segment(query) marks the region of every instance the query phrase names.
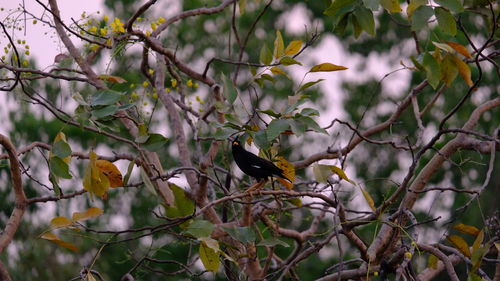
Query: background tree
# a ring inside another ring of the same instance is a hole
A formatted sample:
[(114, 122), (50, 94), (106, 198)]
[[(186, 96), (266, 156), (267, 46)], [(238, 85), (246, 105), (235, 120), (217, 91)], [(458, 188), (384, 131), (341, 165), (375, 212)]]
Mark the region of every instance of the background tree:
[[(492, 280), (499, 277), (499, 221), (497, 204), (500, 98), (498, 94), (498, 3), (491, 1), (370, 1), (348, 0), (320, 1), (144, 1), (105, 1), (114, 14), (88, 11), (78, 19), (65, 20), (56, 0), (36, 1), (36, 8), (2, 9), (1, 19), (3, 56), (0, 65), (2, 97), (9, 121), (2, 124), (9, 135), (1, 135), (1, 187), (0, 280), (165, 280), (207, 279), (230, 280), (274, 280), (409, 279)], [(233, 163), (228, 140), (236, 135), (281, 167), (294, 182), (293, 186), (277, 180), (249, 193), (254, 181), (239, 172)], [(42, 23), (63, 50), (48, 68), (38, 66), (29, 53), (46, 49), (44, 42), (33, 46), (23, 32)], [(344, 55), (329, 61), (333, 40)], [(298, 19), (307, 23), (301, 33), (288, 27)], [(332, 82), (341, 80), (342, 90)]]

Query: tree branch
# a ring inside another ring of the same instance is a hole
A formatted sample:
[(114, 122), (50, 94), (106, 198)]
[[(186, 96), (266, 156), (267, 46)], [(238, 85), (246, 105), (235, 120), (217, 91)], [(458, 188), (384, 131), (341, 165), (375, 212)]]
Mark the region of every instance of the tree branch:
[(2, 253), (12, 240), (20, 224), (27, 205), (27, 199), (23, 189), (22, 183), (21, 172), (21, 167), (19, 162), (17, 158), (17, 152), (15, 148), (9, 139), (5, 135), (0, 134), (0, 144), (6, 149), (9, 156), (10, 170), (12, 183), (15, 199), (15, 205), (14, 209), (11, 214), (3, 231), (0, 235), (0, 253)]

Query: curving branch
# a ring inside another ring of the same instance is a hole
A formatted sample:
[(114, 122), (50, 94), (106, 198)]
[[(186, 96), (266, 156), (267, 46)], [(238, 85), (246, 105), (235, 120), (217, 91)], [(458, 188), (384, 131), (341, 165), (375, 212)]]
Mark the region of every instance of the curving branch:
[[(468, 145), (467, 139), (467, 135), (463, 133), (459, 133), (456, 137), (444, 145), (423, 168), (413, 180), (410, 185), (410, 181), (413, 176), (420, 158), (426, 150), (431, 148), (438, 140), (442, 133), (440, 131), (432, 140), (417, 153), (412, 165), (408, 170), (407, 174), (399, 188), (384, 203), (378, 210), (383, 210), (397, 199), (404, 191), (408, 190), (415, 191), (405, 193), (404, 197), (399, 206), (397, 213), (401, 213), (405, 210), (411, 210), (418, 197), (420, 191), (424, 189), (430, 179), (438, 170), (447, 159), (460, 148)], [(368, 251), (368, 256), (371, 261), (378, 261), (386, 246), (389, 242), (394, 233), (393, 227), (384, 224)], [(483, 113), (496, 107), (500, 107), (500, 97), (486, 102), (476, 108), (462, 128), (464, 130), (470, 131), (476, 125)]]
[(2, 253), (12, 240), (20, 224), (27, 205), (27, 199), (22, 186), (21, 167), (17, 156), (17, 152), (10, 139), (0, 133), (0, 144), (6, 149), (9, 156), (10, 170), (12, 183), (15, 199), (15, 204), (14, 209), (11, 214), (3, 231), (0, 235), (0, 253)]
[(333, 159), (338, 158), (343, 155), (345, 155), (351, 151), (366, 138), (370, 136), (380, 132), (388, 128), (397, 121), (402, 114), (411, 104), (412, 96), (416, 95), (424, 89), (428, 84), (427, 80), (425, 80), (413, 88), (409, 95), (398, 105), (394, 112), (387, 120), (364, 131), (360, 135), (356, 134), (356, 136), (350, 141), (348, 145), (341, 149), (337, 151), (331, 151), (329, 148), (325, 151), (314, 154), (305, 159), (298, 161), (294, 162), (295, 169), (301, 169), (305, 168), (309, 166), (315, 162), (325, 159)]
[(155, 31), (151, 35), (152, 37), (156, 37), (162, 32), (170, 25), (175, 22), (185, 18), (200, 15), (207, 15), (217, 13), (222, 11), (228, 6), (237, 1), (238, 0), (225, 0), (219, 5), (215, 7), (207, 8), (206, 7), (184, 11), (170, 18), (163, 23), (159, 25)]

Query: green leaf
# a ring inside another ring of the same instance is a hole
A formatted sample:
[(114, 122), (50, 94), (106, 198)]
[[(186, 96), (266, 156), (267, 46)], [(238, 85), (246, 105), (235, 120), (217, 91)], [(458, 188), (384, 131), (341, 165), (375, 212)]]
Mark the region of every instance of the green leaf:
[(51, 152), (56, 156), (62, 159), (67, 157), (70, 156), (72, 151), (68, 143), (64, 141), (60, 140), (62, 141), (57, 141), (53, 144)]
[(275, 79), (274, 81), (274, 77), (268, 74), (262, 74), (261, 77), (262, 79), (267, 80), (273, 83), (274, 83)]
[(145, 142), (141, 144), (141, 146), (149, 151), (153, 152), (157, 152), (164, 151), (164, 147), (167, 143), (169, 139), (160, 134), (152, 133), (153, 134), (149, 134), (149, 138)]
[(69, 172), (69, 168), (68, 164), (63, 161), (64, 160), (59, 157), (55, 156), (49, 158), (49, 166), (50, 170), (55, 176), (66, 179), (71, 179), (72, 177), (70, 173)]
[(301, 116), (297, 118), (293, 118), (304, 124), (309, 128), (317, 132), (325, 134), (328, 134), (328, 132), (324, 129), (319, 126), (312, 118), (305, 116)]
[(324, 14), (328, 16), (340, 16), (344, 14), (349, 11), (352, 11), (354, 8), (354, 3), (358, 1), (355, 0), (334, 0), (330, 6), (324, 11)]
[(230, 136), (239, 131), (232, 128), (224, 127), (220, 128), (217, 128), (215, 134), (212, 136), (218, 140), (227, 140)]
[(348, 16), (352, 19), (351, 20), (353, 26), (355, 39), (356, 38), (358, 38), (361, 34), (363, 32), (363, 28), (361, 26), (358, 22), (356, 17), (352, 14), (351, 14)]
[(336, 34), (344, 35), (342, 34), (344, 34), (349, 22), (350, 17), (349, 14), (346, 14), (341, 17), (340, 17), (338, 21), (334, 22), (333, 27), (333, 32)]
[(147, 190), (151, 192), (153, 195), (158, 196), (155, 188), (149, 177), (146, 172), (142, 166), (140, 166), (140, 175), (143, 182)]
[(279, 113), (277, 113), (270, 109), (266, 109), (268, 110), (257, 110), (258, 112), (263, 113), (272, 117), (277, 118), (281, 117), (281, 114)]
[(259, 148), (264, 150), (270, 147), (270, 143), (271, 142), (267, 141), (267, 135), (266, 130), (261, 130), (257, 132), (256, 132), (254, 137), (253, 139), (255, 143)]
[(411, 19), (416, 9), (423, 5), (427, 4), (427, 0), (410, 0), (410, 1), (406, 10), (406, 12), (409, 18)]
[(276, 38), (274, 42), (274, 56), (275, 58), (279, 58), (283, 56), (284, 54), (284, 42), (280, 31), (278, 29), (276, 32)]
[(172, 191), (174, 195), (175, 200), (174, 201), (175, 206), (165, 206), (165, 213), (168, 218), (175, 218), (184, 217), (193, 214), (195, 209), (195, 205), (193, 201), (187, 197), (186, 192), (180, 187), (174, 184), (169, 183), (169, 187)]
[(425, 69), (423, 65), (421, 63), (422, 56), (419, 56), (419, 59), (415, 58), (414, 56), (410, 56), (410, 59), (413, 63), (416, 68), (420, 71), (425, 71)]
[(299, 136), (303, 135), (306, 131), (307, 129), (306, 125), (293, 119), (289, 119), (288, 121), (290, 125), (292, 132), (298, 136)]
[(123, 179), (123, 186), (127, 186), (129, 180), (132, 173), (133, 169), (135, 165), (135, 161), (130, 161), (128, 167), (127, 166), (127, 171)]
[(92, 110), (92, 116), (93, 116), (97, 119), (99, 119), (113, 115), (119, 108), (117, 105), (112, 104), (98, 109)]
[(236, 99), (238, 95), (238, 92), (232, 81), (223, 74), (222, 75), (222, 80), (224, 81), (224, 85), (223, 92), (225, 97), (229, 103), (229, 104), (233, 104)]
[(368, 8), (373, 11), (378, 11), (380, 3), (380, 0), (363, 0), (363, 2), (364, 6)]
[(220, 265), (219, 252), (207, 246), (205, 242), (201, 242), (203, 243), (200, 243), (199, 252), (200, 259), (202, 262), (206, 270), (212, 272), (217, 272)]
[(431, 17), (434, 15), (434, 11), (430, 6), (426, 6), (424, 5), (419, 7), (415, 10), (411, 19), (411, 27), (412, 31), (418, 31), (426, 27), (429, 19)]
[(361, 28), (369, 34), (373, 36), (375, 35), (375, 22), (374, 20), (372, 11), (362, 6), (360, 6), (354, 10), (353, 14), (361, 27)]
[(315, 164), (314, 166), (313, 164), (313, 173), (316, 181), (322, 183), (327, 183), (328, 177), (332, 174), (330, 169), (328, 165)]
[(399, 0), (380, 0), (380, 2), (381, 6), (385, 8), (387, 10), (392, 13), (397, 13), (402, 11), (401, 7), (400, 6)]
[(291, 246), (287, 243), (279, 239), (274, 237), (270, 237), (263, 240), (258, 243), (257, 246), (264, 246), (273, 247), (279, 245), (285, 247), (289, 247)]
[(222, 227), (231, 237), (245, 244), (248, 243), (255, 242), (256, 238), (255, 232), (249, 227)]
[(264, 44), (261, 49), (260, 51), (260, 55), (259, 59), (262, 64), (268, 65), (272, 62), (273, 58), (273, 55), (270, 49)]
[(447, 10), (441, 7), (437, 7), (436, 9), (435, 7), (435, 14), (438, 21), (438, 26), (441, 31), (447, 34), (454, 36), (456, 35), (457, 31), (455, 19), (451, 13)]
[(314, 116), (319, 116), (319, 111), (313, 108), (303, 108), (301, 112), (300, 113), (301, 115)]
[(93, 106), (104, 105), (110, 105), (115, 103), (119, 101), (125, 94), (126, 93), (109, 90), (99, 90), (91, 99), (91, 103), (89, 103)]
[(459, 0), (436, 0), (435, 2), (443, 7), (456, 13), (460, 13), (464, 11), (464, 8), (462, 2)]
[(210, 237), (210, 236), (213, 231), (215, 227), (215, 225), (208, 221), (204, 220), (195, 220), (187, 227), (186, 232), (197, 238), (206, 237)]
[(281, 119), (275, 119), (273, 120), (272, 120), (267, 128), (267, 141), (270, 142), (274, 140), (277, 137), (284, 131), (288, 130), (289, 128), (289, 124), (287, 120)]
[(477, 249), (472, 252), (471, 261), (473, 265), (471, 271), (472, 272), (476, 272), (482, 264), (482, 260), (486, 254), (487, 254), (489, 249), (489, 245), (486, 245)]
[(423, 59), (423, 65), (426, 71), (426, 76), (429, 83), (433, 88), (434, 89), (436, 89), (440, 82), (440, 68), (438, 63), (434, 57), (428, 53), (425, 53)]
[(325, 79), (319, 79), (315, 81), (312, 81), (308, 82), (301, 86), (297, 92), (303, 91), (312, 86), (324, 80)]
[(455, 53), (455, 49), (452, 48), (454, 47), (449, 46), (451, 45), (435, 42), (434, 41), (431, 43), (437, 47), (442, 50), (448, 53), (453, 54)]
[(280, 59), (279, 63), (286, 66), (290, 65), (299, 64), (297, 65), (301, 65), (303, 64), (290, 57), (282, 57), (284, 58)]
[(62, 191), (58, 183), (58, 180), (56, 176), (51, 172), (49, 174), (49, 181), (52, 183), (54, 192), (57, 197), (59, 198), (61, 196), (62, 192)]

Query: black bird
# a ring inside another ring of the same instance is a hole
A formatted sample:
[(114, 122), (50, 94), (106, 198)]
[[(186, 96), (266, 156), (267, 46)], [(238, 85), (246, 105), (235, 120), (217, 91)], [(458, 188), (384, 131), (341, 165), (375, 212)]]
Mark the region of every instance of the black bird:
[(257, 179), (259, 182), (273, 176), (277, 176), (291, 182), (291, 181), (283, 175), (283, 170), (274, 165), (271, 161), (267, 160), (256, 155), (244, 149), (240, 142), (237, 138), (232, 141), (232, 151), (233, 157), (238, 167), (246, 174)]

